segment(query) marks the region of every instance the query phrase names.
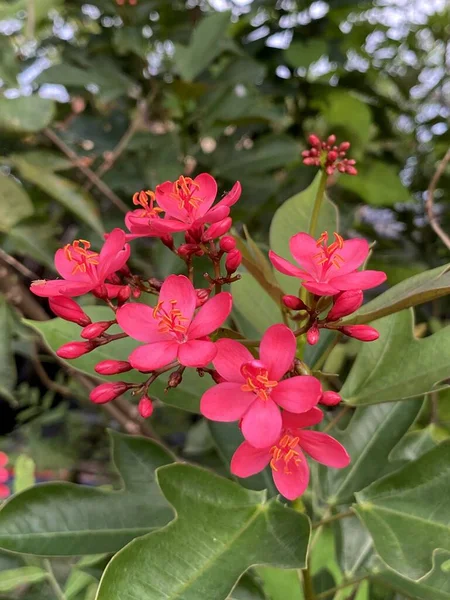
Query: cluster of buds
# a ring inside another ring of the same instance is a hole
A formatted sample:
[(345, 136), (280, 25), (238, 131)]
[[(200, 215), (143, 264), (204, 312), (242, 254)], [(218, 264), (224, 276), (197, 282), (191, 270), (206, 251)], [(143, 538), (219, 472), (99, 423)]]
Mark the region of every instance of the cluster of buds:
[(350, 147), (350, 143), (345, 141), (336, 146), (336, 135), (330, 135), (326, 141), (321, 141), (316, 135), (312, 134), (308, 138), (311, 148), (302, 152), (303, 159), (303, 163), (308, 166), (316, 166), (321, 168), (330, 176), (334, 173), (336, 169), (341, 173), (346, 173), (350, 175), (357, 175), (357, 169), (355, 168), (356, 160), (345, 158), (346, 154)]

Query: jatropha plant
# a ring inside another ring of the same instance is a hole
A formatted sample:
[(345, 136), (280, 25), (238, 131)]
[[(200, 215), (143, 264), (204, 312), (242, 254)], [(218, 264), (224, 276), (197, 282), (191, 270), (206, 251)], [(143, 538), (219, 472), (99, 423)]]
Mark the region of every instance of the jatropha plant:
[[(218, 183), (207, 173), (162, 183), (154, 189), (133, 194), (134, 209), (127, 212), (124, 229), (117, 228), (105, 235), (103, 246), (95, 251), (88, 240), (77, 239), (55, 252), (55, 267), (61, 278), (32, 282), (31, 292), (47, 299), (58, 321), (79, 325), (80, 337), (53, 349), (64, 361), (97, 356), (91, 374), (107, 380), (93, 388), (89, 398), (96, 404), (110, 403), (130, 391), (142, 418), (151, 418), (162, 379), (167, 382), (165, 400), (198, 377), (202, 379), (198, 410), (208, 422), (235, 482), (200, 467), (180, 462), (154, 441), (113, 434), (113, 457), (125, 483), (122, 492), (78, 492), (75, 506), (79, 527), (70, 515), (70, 492), (44, 486), (36, 499), (27, 491), (9, 502), (0, 514), (0, 546), (21, 552), (56, 555), (117, 553), (104, 573), (97, 596), (98, 600), (138, 599), (225, 600), (245, 570), (256, 565), (302, 570), (302, 592), (296, 577), (285, 597), (326, 598), (345, 588), (342, 598), (368, 599), (368, 580), (404, 590), (404, 582), (433, 575), (431, 558), (437, 547), (450, 552), (450, 534), (439, 531), (439, 509), (422, 509), (426, 494), (416, 490), (427, 482), (449, 491), (441, 470), (429, 466), (429, 454), (440, 452), (432, 465), (445, 464), (449, 449), (403, 438), (419, 413), (421, 402), (403, 399), (423, 396), (449, 375), (446, 344), (411, 338), (412, 314), (402, 310), (445, 294), (450, 287), (445, 269), (436, 269), (404, 281), (364, 305), (364, 293), (386, 282), (386, 273), (364, 268), (372, 250), (366, 238), (346, 238), (321, 224), (335, 221), (335, 210), (325, 192), (339, 174), (357, 176), (355, 161), (346, 157), (350, 143), (337, 143), (334, 134), (323, 141), (311, 134), (302, 162), (320, 170), (309, 189), (278, 208), (290, 232), (282, 230), (266, 254), (247, 236), (247, 244), (233, 227), (232, 212), (242, 193), (239, 181), (217, 201)], [(345, 519), (350, 525), (338, 530), (335, 545), (347, 546), (342, 574), (316, 596), (309, 555), (321, 541), (322, 533)], [(41, 546), (36, 542), (2, 541), (2, 517), (27, 508), (44, 534), (48, 528), (44, 497), (63, 519), (52, 528), (63, 541)], [(133, 247), (141, 238), (154, 238), (180, 259), (176, 271), (162, 280), (134, 272), (128, 264)], [(256, 307), (264, 295), (272, 309), (267, 326), (245, 330), (234, 311), (241, 308), (238, 290), (250, 278)], [(343, 385), (339, 374), (320, 370), (349, 337), (356, 360)], [(277, 574), (251, 570), (251, 585), (262, 586), (267, 598), (276, 599)], [(89, 292), (103, 305), (100, 321), (73, 299)], [(412, 518), (422, 545), (419, 556), (408, 554)], [(426, 534), (424, 513), (438, 528)], [(108, 352), (105, 347), (126, 347), (127, 352)], [(295, 214), (307, 214), (296, 230)], [(317, 531), (310, 542), (310, 518)], [(405, 457), (413, 457), (415, 467), (411, 471)], [(260, 331), (257, 340), (244, 331)], [(86, 361), (75, 365), (87, 373)]]

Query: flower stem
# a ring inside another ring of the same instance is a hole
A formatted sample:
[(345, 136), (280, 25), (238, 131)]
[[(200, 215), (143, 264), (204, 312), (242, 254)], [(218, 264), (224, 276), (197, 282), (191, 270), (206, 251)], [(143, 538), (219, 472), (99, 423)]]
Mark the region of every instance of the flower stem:
[(310, 222), (309, 227), (309, 234), (314, 237), (318, 222), (321, 207), (325, 192), (328, 176), (326, 172), (322, 170), (322, 173), (314, 204)]
[(359, 577), (349, 581), (345, 582), (338, 586), (329, 589), (317, 595), (316, 600), (321, 600), (333, 595), (337, 592), (348, 587), (355, 585), (369, 578), (370, 576), (368, 573), (367, 575)]
[(47, 579), (55, 595), (58, 600), (66, 600), (66, 597), (55, 576), (53, 570), (51, 563), (48, 559), (43, 559), (43, 566), (47, 572)]
[(314, 592), (313, 583), (308, 564), (305, 569), (302, 570), (303, 586), (304, 596), (305, 600), (317, 600)]
[(353, 516), (356, 514), (351, 510), (349, 510), (344, 512), (338, 513), (330, 517), (324, 519), (312, 525), (312, 529), (316, 529), (323, 526), (335, 521)]

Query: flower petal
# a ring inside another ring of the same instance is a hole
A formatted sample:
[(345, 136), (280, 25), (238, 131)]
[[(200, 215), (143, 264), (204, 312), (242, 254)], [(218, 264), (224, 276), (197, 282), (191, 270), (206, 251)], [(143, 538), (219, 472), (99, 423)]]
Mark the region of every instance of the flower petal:
[(217, 203), (216, 207), (224, 205), (230, 207), (236, 203), (239, 199), (241, 195), (242, 191), (241, 183), (238, 180), (233, 186), (231, 190)]
[(164, 367), (170, 363), (176, 358), (179, 344), (176, 341), (170, 340), (168, 341), (156, 342), (144, 345), (137, 348), (130, 354), (129, 359), (130, 364), (137, 370), (147, 372)]
[(320, 399), (322, 392), (321, 384), (317, 378), (305, 375), (293, 377), (282, 381), (272, 390), (271, 398), (281, 407), (293, 413), (300, 413), (307, 412), (317, 404)]
[(320, 252), (320, 248), (317, 245), (317, 240), (310, 235), (302, 232), (291, 237), (289, 243), (290, 250), (297, 263), (306, 271), (312, 275), (312, 277), (318, 279), (322, 269), (314, 258)]
[(179, 220), (167, 218), (155, 218), (157, 219), (152, 219), (149, 223), (150, 230), (154, 236), (160, 236), (187, 230), (190, 226), (190, 223)]
[(168, 181), (156, 186), (155, 190), (156, 202), (165, 212), (167, 217), (174, 217), (174, 218), (184, 222), (188, 220), (188, 211), (184, 208), (180, 208), (177, 200), (171, 196), (174, 192), (174, 182)]
[(286, 275), (291, 276), (297, 277), (301, 279), (309, 275), (306, 272), (295, 266), (288, 261), (278, 255), (274, 251), (269, 251), (269, 258), (275, 268), (280, 272)]
[(77, 266), (75, 262), (67, 259), (64, 249), (58, 249), (55, 254), (54, 262), (56, 270), (64, 279), (73, 281), (86, 282), (90, 282), (91, 280), (89, 273), (85, 272), (78, 271), (73, 273), (74, 268)]
[(110, 274), (111, 274), (123, 267), (129, 258), (130, 254), (130, 246), (126, 242), (126, 235), (124, 231), (116, 227), (108, 236), (100, 252), (99, 259), (99, 263), (97, 269), (97, 275), (99, 280), (101, 281)]
[(264, 469), (269, 463), (271, 459), (271, 455), (268, 448), (258, 449), (251, 446), (248, 442), (244, 441), (236, 450), (232, 458), (230, 467), (231, 473), (239, 477), (244, 478), (254, 475)]
[(87, 293), (93, 289), (93, 282), (84, 282), (61, 280), (48, 280), (50, 281), (36, 282), (32, 283), (30, 289), (35, 295), (42, 297), (49, 297), (63, 295), (63, 296), (72, 297), (79, 296)]
[(225, 382), (216, 385), (205, 392), (201, 398), (200, 407), (201, 414), (212, 421), (228, 422), (236, 421), (242, 418), (242, 417), (249, 407), (254, 401), (254, 394), (250, 392), (245, 392), (241, 390), (241, 386), (237, 383)]
[(309, 291), (313, 293), (321, 296), (334, 295), (339, 293), (340, 289), (334, 286), (335, 279), (332, 280), (333, 286), (329, 283), (320, 283), (310, 280), (305, 280), (302, 282), (302, 286)]
[(282, 423), (281, 412), (277, 405), (270, 399), (262, 400), (256, 397), (243, 417), (241, 428), (243, 434), (246, 440), (253, 446), (257, 448), (264, 448), (272, 445), (280, 438)]
[(229, 207), (225, 206), (216, 206), (204, 214), (200, 217), (196, 218), (196, 219), (192, 226), (194, 227), (202, 225), (204, 223), (216, 223), (224, 219), (229, 215), (230, 211)]
[(346, 467), (350, 462), (350, 457), (344, 447), (336, 440), (327, 434), (321, 432), (311, 431), (300, 431), (296, 433), (300, 439), (299, 444), (303, 450), (309, 454), (315, 460), (329, 467), (342, 468)]
[(213, 204), (217, 194), (217, 182), (209, 173), (203, 173), (194, 178), (194, 183), (200, 187), (195, 191), (194, 196), (200, 199), (200, 203), (198, 207), (194, 212), (194, 218), (197, 219), (206, 214)]
[(222, 292), (208, 300), (200, 309), (194, 318), (188, 330), (188, 339), (196, 339), (210, 334), (223, 324), (231, 312), (232, 306), (232, 297), (230, 293), (226, 292)]
[(217, 353), (216, 345), (213, 342), (204, 340), (192, 340), (180, 345), (178, 352), (178, 360), (183, 366), (190, 367), (204, 367), (213, 360)]
[(260, 346), (260, 359), (269, 371), (269, 378), (278, 381), (290, 368), (294, 360), (296, 349), (296, 340), (294, 334), (286, 325), (280, 324), (276, 324), (267, 329), (262, 338)]
[(338, 276), (330, 280), (330, 284), (343, 291), (346, 290), (355, 290), (353, 289), (363, 290), (378, 286), (385, 281), (387, 277), (385, 273), (381, 271), (369, 270), (346, 274), (348, 275)]
[(119, 325), (123, 331), (136, 340), (144, 342), (158, 342), (172, 339), (170, 334), (161, 333), (158, 329), (158, 322), (153, 316), (153, 309), (148, 305), (140, 303), (128, 303), (121, 307), (116, 313), (116, 318)]
[(286, 472), (282, 461), (277, 461), (277, 470), (273, 469), (272, 473), (275, 485), (280, 493), (289, 500), (294, 500), (303, 494), (308, 486), (309, 480), (309, 467), (303, 453), (298, 456), (302, 460), (295, 466), (290, 466), (290, 472)]
[(242, 364), (254, 360), (253, 356), (247, 348), (235, 340), (223, 338), (216, 341), (216, 346), (218, 351), (213, 363), (214, 367), (223, 378), (228, 381), (242, 383), (246, 381), (240, 371)]
[(336, 254), (344, 260), (339, 262), (339, 268), (332, 264), (328, 269), (329, 279), (333, 276), (338, 276), (353, 272), (363, 264), (369, 253), (369, 243), (364, 239), (359, 238), (344, 241), (342, 249), (336, 250)]
[(282, 415), (283, 427), (287, 429), (298, 429), (308, 427), (310, 427), (319, 423), (323, 420), (323, 412), (318, 407), (314, 407), (309, 410), (303, 413), (295, 414), (287, 411), (283, 411)]
[[(197, 299), (193, 285), (188, 278), (183, 275), (170, 275), (164, 282), (161, 288), (159, 297), (159, 301), (163, 303), (163, 309), (169, 311), (174, 308), (180, 310), (183, 317), (188, 320), (182, 324), (188, 326), (192, 319), (196, 304)], [(176, 300), (176, 305), (172, 302)]]

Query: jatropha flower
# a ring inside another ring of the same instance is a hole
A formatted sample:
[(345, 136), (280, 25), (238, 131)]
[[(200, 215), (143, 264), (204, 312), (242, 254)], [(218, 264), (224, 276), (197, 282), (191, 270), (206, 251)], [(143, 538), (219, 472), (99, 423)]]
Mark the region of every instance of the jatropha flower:
[(306, 233), (298, 233), (291, 238), (289, 243), (291, 252), (300, 267), (295, 266), (272, 251), (268, 252), (270, 259), (275, 268), (281, 273), (301, 279), (304, 288), (313, 293), (322, 296), (335, 295), (342, 291), (349, 290), (365, 290), (379, 285), (386, 280), (386, 274), (381, 271), (368, 270), (362, 271), (356, 271), (365, 261), (369, 253), (369, 246), (366, 240), (362, 239), (344, 240), (339, 234), (334, 233), (335, 241), (328, 245), (328, 233), (324, 232), (317, 240)]
[(218, 352), (212, 364), (224, 381), (206, 391), (201, 400), (201, 414), (212, 420), (226, 422), (241, 420), (242, 432), (247, 441), (256, 447), (264, 447), (275, 442), (280, 435), (282, 426), (281, 407), (296, 414), (306, 412), (318, 403), (322, 393), (321, 384), (314, 376), (297, 376), (282, 380), (283, 376), (292, 368), (296, 349), (296, 340), (291, 330), (283, 324), (277, 324), (268, 328), (260, 343), (260, 359), (255, 359), (246, 347), (233, 339), (221, 339), (216, 342)]
[(130, 249), (126, 241), (125, 233), (120, 229), (116, 228), (109, 235), (99, 254), (90, 249), (90, 243), (85, 240), (75, 240), (72, 244), (68, 244), (55, 253), (55, 268), (63, 279), (59, 280), (39, 280), (32, 283), (30, 288), (33, 293), (42, 297), (49, 297), (61, 295), (71, 297), (78, 296), (95, 290), (106, 284), (107, 289), (109, 284), (105, 283), (114, 273), (124, 267), (130, 255)]
[(194, 317), (197, 300), (197, 295), (193, 285), (188, 278), (182, 275), (171, 275), (166, 279), (161, 288), (158, 301), (154, 308), (140, 303), (129, 303), (120, 308), (116, 314), (117, 321), (122, 329), (131, 337), (146, 344), (135, 349), (128, 358), (133, 368), (146, 372), (162, 368), (177, 359), (181, 365), (188, 367), (204, 367), (216, 356), (217, 350), (216, 345), (206, 337), (221, 326), (230, 314), (232, 306), (232, 296), (227, 292), (222, 292), (205, 302)]
[(335, 146), (336, 140), (336, 135), (330, 135), (326, 141), (321, 141), (316, 135), (312, 134), (308, 139), (312, 149), (302, 151), (303, 163), (308, 166), (317, 166), (323, 168), (327, 175), (332, 175), (336, 169), (342, 173), (346, 173), (350, 175), (357, 175), (357, 170), (355, 167), (356, 161), (353, 159), (346, 159), (346, 154), (350, 147), (350, 143), (347, 141), (342, 142), (339, 146)]
[(270, 464), (275, 485), (280, 493), (289, 500), (294, 500), (303, 494), (309, 484), (309, 467), (304, 452), (320, 463), (330, 467), (339, 468), (345, 468), (350, 462), (350, 457), (343, 446), (336, 440), (327, 434), (303, 429), (319, 423), (323, 417), (322, 411), (315, 407), (302, 414), (295, 414), (284, 411), (282, 415), (282, 430), (274, 443), (267, 443), (265, 447), (257, 448), (245, 441), (240, 445), (233, 456), (231, 463), (231, 472), (238, 477), (246, 478), (259, 472)]
[(127, 239), (133, 239), (139, 237), (159, 237), (160, 234), (154, 232), (150, 225), (153, 219), (161, 219), (161, 214), (163, 209), (155, 205), (155, 195), (153, 191), (147, 190), (143, 190), (133, 195), (133, 204), (141, 207), (127, 213), (125, 217), (125, 224), (131, 233), (127, 235)]

